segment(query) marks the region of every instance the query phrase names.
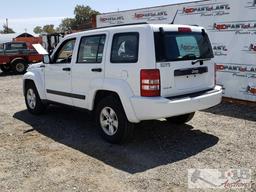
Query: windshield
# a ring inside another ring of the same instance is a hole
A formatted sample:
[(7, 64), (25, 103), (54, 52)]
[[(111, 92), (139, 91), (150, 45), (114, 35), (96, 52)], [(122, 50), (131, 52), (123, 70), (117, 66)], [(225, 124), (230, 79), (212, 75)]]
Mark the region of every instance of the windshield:
[(213, 53), (211, 45), (208, 37), (207, 34), (203, 34), (198, 32), (187, 32), (183, 33), (179, 32), (167, 32), (161, 33), (156, 31), (154, 35), (155, 41), (156, 62), (160, 62), (177, 61), (185, 60), (206, 59), (213, 58)]

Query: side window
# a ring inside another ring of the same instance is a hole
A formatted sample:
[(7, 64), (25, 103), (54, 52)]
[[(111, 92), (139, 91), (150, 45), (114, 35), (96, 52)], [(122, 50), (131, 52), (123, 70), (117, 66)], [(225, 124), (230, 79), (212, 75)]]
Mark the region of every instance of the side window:
[(9, 43), (11, 44), (7, 44), (6, 50), (18, 50), (27, 49), (27, 47), (26, 43)]
[(111, 53), (111, 62), (114, 63), (135, 63), (138, 61), (138, 57), (139, 39), (139, 33), (135, 33), (133, 32), (131, 33), (125, 33), (115, 34), (113, 38)]
[(81, 40), (78, 54), (77, 63), (100, 63), (102, 62), (104, 47), (105, 43), (106, 35), (96, 35), (98, 36), (93, 36), (83, 37)]
[(53, 63), (71, 63), (71, 62), (74, 48), (76, 40), (77, 39), (72, 39), (68, 40), (62, 43), (62, 44), (58, 50), (55, 54), (54, 58)]

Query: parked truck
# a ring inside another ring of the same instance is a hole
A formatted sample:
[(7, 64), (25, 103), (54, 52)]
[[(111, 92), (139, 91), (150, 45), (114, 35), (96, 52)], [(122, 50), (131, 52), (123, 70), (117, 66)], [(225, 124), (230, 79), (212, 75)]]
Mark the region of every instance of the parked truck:
[(8, 72), (12, 71), (18, 74), (20, 74), (25, 73), (28, 66), (28, 65), (32, 63), (36, 63), (42, 61), (42, 56), (38, 54), (35, 50), (29, 48), (28, 44), (25, 42), (9, 42), (0, 45), (0, 69), (4, 72)]

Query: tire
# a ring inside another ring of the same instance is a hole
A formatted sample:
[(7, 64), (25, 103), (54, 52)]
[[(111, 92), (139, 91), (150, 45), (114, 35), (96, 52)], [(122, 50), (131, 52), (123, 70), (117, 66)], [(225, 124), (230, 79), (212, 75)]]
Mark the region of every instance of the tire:
[(195, 113), (194, 111), (193, 113), (191, 113), (183, 115), (173, 117), (167, 118), (166, 119), (167, 121), (172, 123), (179, 124), (184, 124), (190, 121), (194, 117)]
[(0, 65), (0, 68), (3, 73), (7, 73), (11, 71), (11, 66), (8, 64), (4, 64), (6, 65)]
[(15, 73), (19, 74), (23, 74), (25, 73), (28, 66), (28, 64), (23, 60), (17, 60), (18, 61), (14, 61), (12, 64), (12, 69)]
[(127, 142), (131, 137), (133, 132), (134, 125), (128, 121), (120, 100), (116, 97), (110, 96), (101, 100), (97, 106), (96, 105), (95, 115), (96, 123), (99, 129), (101, 136), (107, 141), (113, 144), (118, 144)]
[(45, 113), (46, 105), (43, 104), (41, 100), (37, 90), (34, 84), (35, 83), (30, 82), (26, 85), (25, 90), (25, 102), (28, 110), (31, 114), (38, 115), (42, 114), (44, 111)]

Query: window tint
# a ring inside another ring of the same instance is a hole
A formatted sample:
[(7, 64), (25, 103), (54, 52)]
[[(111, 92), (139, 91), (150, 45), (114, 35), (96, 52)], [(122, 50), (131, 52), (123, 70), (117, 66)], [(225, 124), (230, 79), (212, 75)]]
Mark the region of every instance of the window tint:
[(59, 49), (56, 53), (54, 59), (54, 63), (71, 63), (73, 52), (76, 40), (77, 39), (71, 39), (66, 41), (61, 45)]
[(77, 63), (101, 63), (102, 61), (103, 53), (105, 42), (106, 36), (104, 35), (97, 35), (99, 36), (95, 36), (83, 37), (80, 44), (78, 56)]
[(171, 61), (188, 60), (192, 60), (202, 58), (202, 59), (209, 58), (213, 58), (213, 53), (211, 45), (208, 36), (201, 33), (186, 33), (170, 32), (166, 32), (163, 34), (156, 32), (155, 35), (155, 43), (156, 61), (158, 62)]
[(139, 34), (137, 33), (123, 33), (119, 34), (115, 34), (113, 38), (111, 54), (111, 62), (114, 63), (136, 63), (138, 60), (138, 56), (139, 38)]
[(27, 49), (27, 47), (26, 43), (7, 43), (6, 46), (6, 50), (16, 50)]
[(198, 44), (195, 37), (193, 36), (185, 36), (181, 37), (176, 37), (176, 40), (178, 48), (180, 53), (180, 57), (185, 57), (183, 56), (191, 54), (197, 56), (195, 57), (199, 57), (200, 56), (200, 52)]

